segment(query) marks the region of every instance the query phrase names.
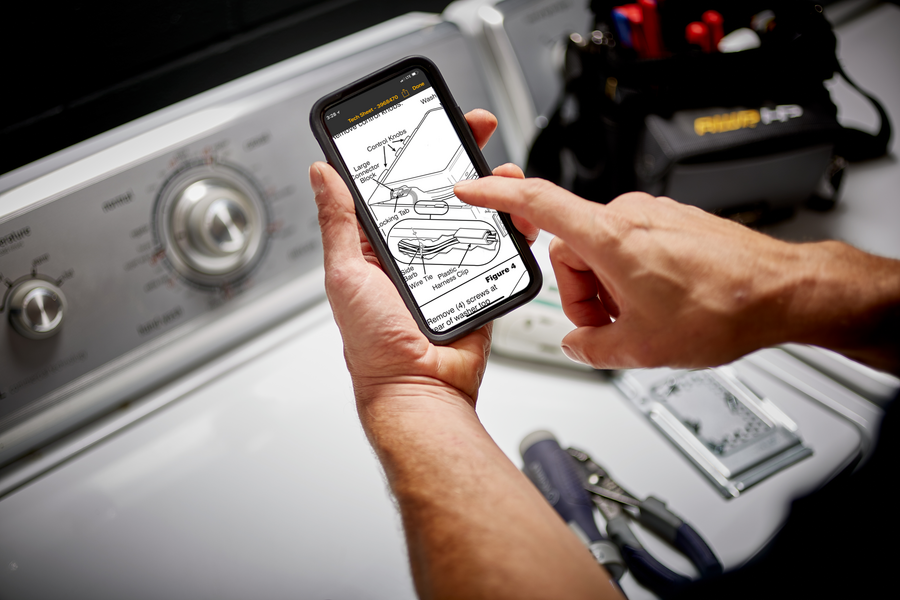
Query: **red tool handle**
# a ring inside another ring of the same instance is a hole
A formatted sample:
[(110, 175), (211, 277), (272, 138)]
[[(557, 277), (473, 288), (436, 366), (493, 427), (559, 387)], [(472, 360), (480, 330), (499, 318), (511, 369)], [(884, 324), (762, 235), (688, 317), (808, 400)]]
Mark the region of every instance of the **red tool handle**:
[(643, 16), (643, 30), (646, 43), (646, 58), (660, 58), (663, 54), (663, 48), (659, 18), (656, 0), (637, 0)]
[(686, 28), (685, 35), (686, 40), (690, 44), (699, 46), (703, 52), (710, 53), (712, 50), (712, 45), (710, 37), (709, 29), (705, 23), (695, 21), (688, 24)]
[(711, 41), (711, 51), (716, 51), (720, 40), (721, 40), (724, 35), (724, 20), (721, 14), (714, 10), (708, 10), (702, 14), (702, 21), (708, 28)]

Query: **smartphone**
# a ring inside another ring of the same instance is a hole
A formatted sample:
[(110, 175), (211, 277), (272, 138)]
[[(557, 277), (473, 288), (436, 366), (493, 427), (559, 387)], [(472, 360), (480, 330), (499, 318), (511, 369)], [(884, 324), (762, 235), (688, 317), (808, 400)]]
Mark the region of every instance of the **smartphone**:
[(412, 56), (395, 63), (318, 100), (310, 111), (311, 128), (328, 160), (345, 181), (354, 198), (358, 218), (387, 275), (391, 278), (423, 333), (434, 343), (447, 344), (532, 299), (541, 288), (542, 274), (523, 236), (516, 230), (507, 214), (465, 204), (452, 193), (456, 182), (492, 174), (462, 114), (435, 64), (425, 57)]

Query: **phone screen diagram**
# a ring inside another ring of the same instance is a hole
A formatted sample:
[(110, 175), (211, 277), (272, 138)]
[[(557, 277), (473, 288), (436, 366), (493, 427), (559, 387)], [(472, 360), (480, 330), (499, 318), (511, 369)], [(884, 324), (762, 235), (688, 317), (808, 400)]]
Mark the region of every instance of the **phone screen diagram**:
[(326, 125), (349, 173), (426, 323), (433, 332), (447, 332), (498, 303), (526, 290), (532, 279), (505, 224), (496, 211), (467, 205), (454, 196), (453, 187), (458, 181), (479, 177), (473, 163), (425, 73), (416, 68), (331, 107), (325, 116)]

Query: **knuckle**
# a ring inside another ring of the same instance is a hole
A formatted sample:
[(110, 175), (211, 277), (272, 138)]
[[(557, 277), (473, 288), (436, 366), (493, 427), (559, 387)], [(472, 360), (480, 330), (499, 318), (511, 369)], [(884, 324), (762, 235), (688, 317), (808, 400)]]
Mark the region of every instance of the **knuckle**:
[(352, 280), (352, 276), (345, 267), (339, 265), (331, 265), (330, 268), (326, 269), (325, 278), (326, 289), (330, 297), (336, 292), (340, 292), (346, 290), (348, 285)]
[(652, 228), (654, 212), (654, 206), (647, 204), (651, 202), (656, 202), (655, 198), (647, 194), (635, 192), (620, 196), (607, 205), (609, 209), (603, 221), (608, 233), (616, 238), (623, 239), (633, 230), (647, 230)]
[(565, 242), (559, 237), (554, 237), (551, 241), (549, 247), (549, 251), (551, 258), (556, 257), (560, 257), (565, 250)]
[(667, 339), (667, 336), (660, 332), (646, 333), (640, 337), (631, 349), (627, 357), (630, 363), (636, 366), (648, 368), (657, 368), (670, 366), (674, 366), (672, 352), (673, 342)]
[(621, 217), (629, 217), (632, 219), (650, 214), (659, 207), (658, 199), (648, 194), (641, 192), (632, 192), (622, 195), (616, 198), (607, 205), (613, 212)]
[(493, 174), (496, 175), (509, 178), (513, 178), (524, 179), (524, 174), (520, 167), (512, 163), (506, 163), (497, 167), (493, 170)]
[(530, 178), (525, 180), (524, 190), (526, 197), (530, 200), (538, 199), (548, 194), (555, 186), (548, 181), (540, 178)]
[(592, 344), (587, 344), (585, 345), (580, 345), (577, 351), (584, 363), (596, 369), (601, 369), (607, 367), (609, 363), (608, 359), (602, 351)]
[(541, 213), (549, 210), (548, 201), (557, 187), (550, 182), (543, 179), (535, 178), (524, 179), (521, 191), (524, 200), (525, 210), (524, 216), (532, 220)]
[(629, 219), (618, 211), (609, 211), (603, 215), (603, 218), (597, 219), (592, 224), (601, 235), (596, 236), (602, 246), (609, 248), (620, 246), (634, 226)]
[[(576, 257), (570, 246), (560, 237), (554, 237), (551, 241), (549, 247), (549, 256), (554, 267), (564, 265), (570, 268), (575, 268)], [(582, 261), (576, 260), (580, 263)]]
[(318, 216), (318, 222), (321, 230), (324, 232), (333, 228), (347, 226), (345, 225), (350, 222), (356, 223), (355, 215), (350, 214), (333, 203), (324, 203), (319, 205)]

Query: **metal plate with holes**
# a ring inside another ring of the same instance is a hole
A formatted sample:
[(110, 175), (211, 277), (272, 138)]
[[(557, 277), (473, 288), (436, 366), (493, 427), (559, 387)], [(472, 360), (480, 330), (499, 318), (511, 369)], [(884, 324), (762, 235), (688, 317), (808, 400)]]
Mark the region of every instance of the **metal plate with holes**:
[(788, 466), (812, 454), (796, 432), (798, 427), (773, 402), (758, 395), (740, 380), (729, 367), (691, 371), (663, 369), (648, 369), (621, 373), (615, 381), (619, 388), (650, 420), (714, 485), (725, 498), (738, 496), (743, 490)]

